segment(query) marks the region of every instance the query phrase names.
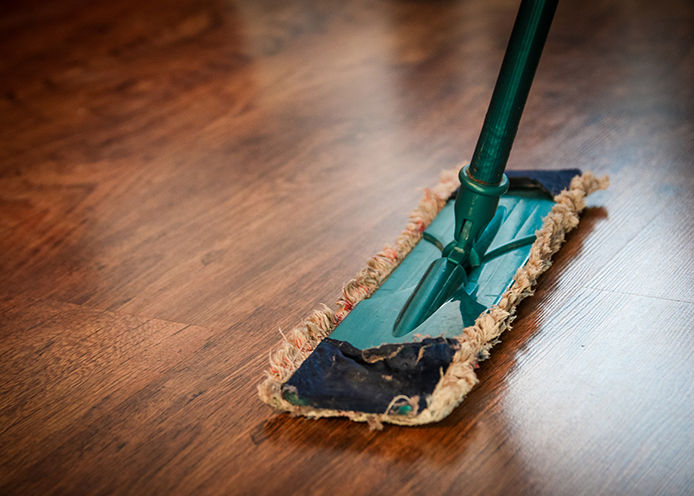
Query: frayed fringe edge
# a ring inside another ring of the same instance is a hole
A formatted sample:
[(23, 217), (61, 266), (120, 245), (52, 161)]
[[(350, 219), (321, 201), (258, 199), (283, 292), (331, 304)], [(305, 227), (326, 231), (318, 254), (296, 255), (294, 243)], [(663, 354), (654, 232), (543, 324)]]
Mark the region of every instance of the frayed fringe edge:
[(402, 261), (422, 237), (422, 233), (443, 207), (451, 194), (459, 185), (458, 168), (442, 172), (439, 184), (426, 192), (416, 209), (410, 215), (408, 224), (393, 246), (387, 246), (367, 262), (367, 267), (359, 272), (343, 289), (335, 311), (324, 305), (286, 334), (282, 333), (283, 340), (270, 354), (270, 366), (265, 378), (258, 386), (260, 399), (277, 409), (313, 418), (343, 416), (355, 421), (367, 422), (372, 429), (381, 429), (383, 422), (404, 425), (418, 425), (439, 421), (449, 415), (478, 381), (474, 371), (477, 363), (489, 356), (489, 350), (514, 319), (516, 307), (522, 299), (533, 294), (537, 278), (551, 266), (551, 257), (563, 244), (566, 233), (578, 226), (580, 213), (585, 207), (585, 198), (594, 191), (608, 188), (609, 177), (597, 178), (590, 172), (574, 177), (569, 188), (554, 197), (555, 205), (543, 221), (543, 227), (536, 232), (537, 238), (532, 246), (528, 262), (516, 272), (512, 286), (502, 296), (499, 303), (478, 317), (474, 325), (466, 328), (457, 338), (461, 346), (428, 401), (427, 408), (418, 413), (415, 408), (410, 415), (382, 414), (323, 409), (294, 405), (281, 398), (281, 386), (311, 353), (322, 339), (328, 336), (358, 302), (370, 296)]

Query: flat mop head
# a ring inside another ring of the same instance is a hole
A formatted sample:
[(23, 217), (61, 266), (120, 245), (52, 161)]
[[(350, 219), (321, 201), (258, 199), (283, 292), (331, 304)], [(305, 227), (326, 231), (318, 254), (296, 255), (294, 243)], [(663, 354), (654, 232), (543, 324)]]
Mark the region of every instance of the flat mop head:
[(478, 242), (479, 260), (467, 272), (457, 288), (438, 309), (412, 329), (401, 330), (396, 323), (426, 268), (441, 257), (443, 248), (451, 241), (454, 221), (453, 204), (459, 184), (457, 170), (443, 172), (439, 185), (428, 191), (410, 216), (410, 221), (393, 246), (384, 247), (343, 289), (335, 310), (325, 307), (316, 311), (285, 335), (270, 357), (270, 368), (259, 388), (260, 398), (277, 409), (311, 417), (343, 416), (378, 427), (384, 422), (405, 425), (418, 425), (442, 420), (458, 405), (477, 382), (474, 370), (503, 332), (509, 328), (519, 301), (532, 294), (536, 279), (551, 265), (551, 256), (561, 247), (566, 233), (577, 226), (587, 195), (608, 185), (608, 177), (597, 178), (589, 172), (582, 174), (576, 169), (557, 171), (509, 171), (510, 190), (501, 197), (494, 217)]

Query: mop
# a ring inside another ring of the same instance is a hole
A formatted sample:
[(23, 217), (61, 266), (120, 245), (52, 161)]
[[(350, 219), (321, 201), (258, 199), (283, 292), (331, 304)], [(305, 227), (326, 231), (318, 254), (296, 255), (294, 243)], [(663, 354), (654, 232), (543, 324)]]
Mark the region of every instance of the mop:
[(551, 258), (564, 242), (566, 233), (577, 227), (587, 194), (608, 187), (609, 179), (575, 169), (506, 171), (506, 163), (558, 1), (522, 0), (478, 142), (469, 165), (443, 172), (439, 184), (426, 192), (395, 244), (384, 248), (343, 289), (335, 309), (322, 306), (285, 335), (270, 357), (270, 367), (258, 389), (262, 400), (279, 410), (314, 418), (341, 416), (380, 428), (384, 422), (403, 425), (420, 425), (445, 419), (478, 381), (474, 371), (504, 331), (510, 328), (519, 302), (532, 293), (538, 277), (551, 266)]

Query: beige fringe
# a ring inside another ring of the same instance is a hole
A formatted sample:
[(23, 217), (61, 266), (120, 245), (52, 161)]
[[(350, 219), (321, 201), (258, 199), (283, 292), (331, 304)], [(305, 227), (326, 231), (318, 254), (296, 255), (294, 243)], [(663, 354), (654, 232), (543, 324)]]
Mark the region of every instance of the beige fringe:
[[(393, 247), (387, 246), (367, 262), (367, 267), (358, 273), (343, 289), (335, 311), (324, 305), (285, 335), (277, 348), (270, 353), (270, 366), (265, 379), (258, 387), (260, 399), (277, 409), (313, 418), (339, 416), (345, 416), (354, 421), (368, 422), (371, 428), (382, 429), (382, 422), (404, 425), (416, 425), (439, 421), (449, 415), (478, 381), (473, 369), (479, 361), (488, 358), (490, 349), (502, 332), (510, 328), (517, 306), (523, 298), (533, 294), (536, 280), (551, 264), (551, 258), (564, 242), (566, 233), (578, 225), (580, 212), (585, 208), (585, 197), (595, 191), (609, 186), (609, 177), (597, 178), (590, 172), (574, 177), (569, 188), (553, 198), (556, 204), (545, 218), (541, 229), (536, 232), (537, 238), (532, 246), (528, 262), (516, 272), (512, 286), (505, 292), (497, 305), (480, 315), (473, 326), (467, 327), (457, 338), (461, 346), (422, 411), (413, 410), (409, 415), (391, 414), (389, 410), (381, 414), (323, 409), (294, 405), (281, 398), (281, 386), (311, 353), (322, 339), (328, 336), (358, 302), (370, 296), (409, 253), (422, 237), (422, 233), (443, 207), (451, 194), (459, 186), (458, 169), (443, 171), (439, 184), (426, 192), (416, 209), (410, 214), (409, 222)], [(400, 404), (409, 400), (402, 395), (394, 398)]]

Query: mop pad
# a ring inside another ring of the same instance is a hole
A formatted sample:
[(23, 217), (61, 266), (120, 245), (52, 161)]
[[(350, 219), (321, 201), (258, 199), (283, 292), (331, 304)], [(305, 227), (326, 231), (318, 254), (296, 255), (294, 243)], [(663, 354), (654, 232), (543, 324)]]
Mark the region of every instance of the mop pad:
[(445, 206), (451, 203), (459, 185), (458, 169), (442, 172), (439, 184), (426, 192), (395, 244), (384, 248), (344, 287), (334, 310), (323, 305), (282, 337), (278, 347), (270, 353), (270, 367), (258, 389), (261, 399), (276, 409), (315, 418), (341, 416), (357, 421), (364, 421), (377, 428), (384, 422), (403, 425), (416, 425), (439, 421), (454, 409), (477, 382), (475, 370), (504, 331), (509, 329), (521, 299), (531, 295), (538, 277), (551, 266), (551, 256), (560, 249), (567, 233), (578, 225), (580, 212), (584, 209), (586, 196), (597, 190), (606, 188), (610, 182), (607, 177), (598, 178), (589, 172), (581, 174), (577, 170), (551, 171), (508, 171), (512, 191), (519, 189), (535, 189), (551, 199), (551, 208), (545, 216), (523, 263), (504, 292), (496, 298), (495, 304), (483, 310), (472, 325), (452, 331), (447, 328), (446, 336), (417, 334), (400, 343), (390, 343), (360, 349), (346, 341), (330, 338), (332, 332), (363, 302), (367, 301), (398, 267), (419, 243), (429, 243), (423, 239), (425, 232)]

